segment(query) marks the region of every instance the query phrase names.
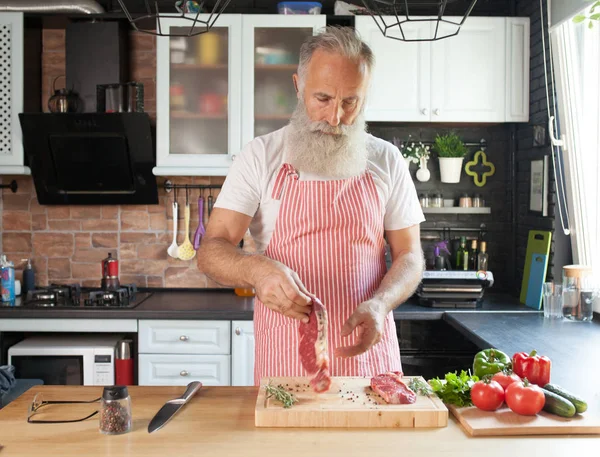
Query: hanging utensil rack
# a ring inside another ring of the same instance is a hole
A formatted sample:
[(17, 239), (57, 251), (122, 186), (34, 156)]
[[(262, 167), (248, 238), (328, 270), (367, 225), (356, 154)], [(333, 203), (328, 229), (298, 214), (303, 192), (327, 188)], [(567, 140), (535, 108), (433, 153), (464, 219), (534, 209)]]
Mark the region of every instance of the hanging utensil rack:
[(2, 184), (1, 183), (0, 188), (5, 189), (9, 189), (15, 194), (18, 189), (18, 185), (16, 181), (17, 180), (13, 180), (8, 184)]
[(175, 184), (170, 180), (164, 180), (163, 187), (168, 194), (174, 189), (211, 189), (209, 190), (217, 189), (221, 189), (222, 185), (215, 185), (193, 184)]

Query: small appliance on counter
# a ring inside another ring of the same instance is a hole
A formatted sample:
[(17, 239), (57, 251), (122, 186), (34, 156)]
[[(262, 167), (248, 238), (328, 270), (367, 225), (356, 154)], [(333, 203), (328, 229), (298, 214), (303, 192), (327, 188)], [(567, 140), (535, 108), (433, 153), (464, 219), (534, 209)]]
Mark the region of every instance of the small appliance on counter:
[(493, 273), (490, 271), (424, 271), (422, 281), (418, 288), (416, 293), (419, 299), (419, 304), (423, 306), (445, 308), (475, 308), (481, 304), (484, 294), (485, 289), (491, 287), (494, 282)]
[(102, 260), (102, 271), (101, 288), (104, 290), (116, 290), (120, 288), (120, 284), (118, 276), (118, 260), (112, 257), (112, 253), (108, 252), (108, 257)]

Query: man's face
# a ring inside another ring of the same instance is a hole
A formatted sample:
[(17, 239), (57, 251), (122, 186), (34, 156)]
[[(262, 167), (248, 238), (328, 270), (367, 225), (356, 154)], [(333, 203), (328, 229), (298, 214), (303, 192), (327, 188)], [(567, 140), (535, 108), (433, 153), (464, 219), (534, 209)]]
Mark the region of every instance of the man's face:
[[(337, 134), (342, 133), (337, 127), (341, 125), (352, 125), (361, 112), (366, 95), (369, 79), (368, 71), (364, 64), (359, 64), (342, 56), (318, 50), (312, 56), (306, 72), (303, 91), (297, 95), (303, 98), (307, 113), (311, 121), (327, 123), (331, 128), (324, 129), (324, 133)], [(298, 79), (295, 74), (294, 79), (298, 88)]]

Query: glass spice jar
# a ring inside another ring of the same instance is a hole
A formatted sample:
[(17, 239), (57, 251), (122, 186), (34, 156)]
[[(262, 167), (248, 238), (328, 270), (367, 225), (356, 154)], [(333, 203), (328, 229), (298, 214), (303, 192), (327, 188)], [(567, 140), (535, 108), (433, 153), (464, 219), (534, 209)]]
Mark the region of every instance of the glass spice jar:
[(459, 203), (459, 207), (468, 207), (468, 208), (472, 207), (472, 201), (471, 197), (467, 196), (469, 195), (465, 193), (460, 197)]
[(441, 208), (443, 205), (443, 199), (442, 194), (438, 193), (437, 193), (433, 195), (433, 196), (430, 203), (430, 206), (436, 208)]
[(472, 201), (473, 207), (480, 208), (478, 207), (483, 207), (485, 206), (484, 201), (480, 194), (475, 194)]
[(429, 197), (427, 193), (423, 193), (425, 194), (420, 194), (419, 198), (420, 202), (422, 208), (428, 208), (430, 205), (429, 201)]
[(122, 434), (131, 431), (132, 425), (131, 400), (126, 386), (112, 386), (104, 388), (101, 400), (99, 427), (100, 432), (104, 434), (113, 435)]

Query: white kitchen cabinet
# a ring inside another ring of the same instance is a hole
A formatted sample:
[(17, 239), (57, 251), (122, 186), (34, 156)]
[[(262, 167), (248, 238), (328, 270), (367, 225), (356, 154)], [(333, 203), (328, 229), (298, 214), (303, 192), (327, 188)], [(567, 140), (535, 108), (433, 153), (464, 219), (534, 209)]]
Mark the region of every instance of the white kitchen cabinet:
[[(157, 49), (157, 165), (152, 172), (157, 175), (225, 175), (233, 156), (239, 151), (240, 145), (242, 60), (241, 45), (242, 15), (221, 15), (210, 32), (190, 37), (157, 37), (156, 43)], [(190, 21), (180, 18), (161, 18), (161, 26), (166, 32), (175, 29), (180, 33), (189, 30)], [(201, 15), (200, 20), (207, 20), (209, 15)]]
[(139, 353), (167, 353), (190, 354), (230, 354), (230, 321), (198, 321), (176, 320), (139, 320)]
[(139, 354), (139, 385), (186, 385), (192, 381), (200, 381), (203, 385), (220, 386), (230, 385), (230, 369), (231, 357), (227, 355), (157, 354)]
[[(276, 130), (286, 124), (296, 104), (292, 75), (296, 71), (300, 46), (306, 37), (316, 33), (318, 29), (325, 26), (326, 15), (246, 15), (222, 14), (210, 32), (189, 38), (173, 37), (157, 37), (157, 165), (153, 170), (155, 175), (181, 175), (224, 176), (243, 145), (258, 135)], [(189, 20), (173, 18), (161, 20), (161, 26), (166, 29), (189, 27)]]
[(254, 351), (255, 347), (254, 328), (253, 321), (232, 321), (231, 325), (232, 331), (232, 386), (250, 386), (254, 385)]
[(507, 61), (506, 70), (506, 122), (529, 122), (529, 96), (530, 88), (529, 84), (530, 78), (529, 74), (530, 62), (530, 22), (529, 18), (515, 17), (508, 17), (506, 24)]
[(31, 175), (30, 167), (26, 167), (22, 142), (22, 133), (18, 114), (23, 112), (24, 106), (24, 14), (19, 12), (1, 12), (0, 17), (0, 175), (6, 174), (11, 175)]
[(297, 103), (297, 97), (292, 78), (297, 69), (300, 47), (305, 40), (326, 25), (326, 15), (312, 15), (300, 16), (288, 15), (278, 16), (275, 21), (273, 15), (242, 15), (242, 144), (246, 144), (254, 138), (276, 130), (286, 125)]
[[(356, 27), (363, 38), (372, 47), (376, 60), (371, 90), (365, 112), (367, 121), (414, 122), (524, 122), (528, 121), (529, 39), (529, 18), (482, 17), (470, 16), (456, 36), (432, 42), (406, 42), (384, 37), (372, 18), (358, 16), (356, 20)], [(423, 22), (412, 24), (404, 30), (409, 38), (419, 38), (432, 35), (436, 22)], [(439, 32), (443, 35), (454, 32), (456, 27), (442, 22)], [(393, 29), (392, 33), (400, 33)], [(393, 19), (388, 17), (388, 23)]]

